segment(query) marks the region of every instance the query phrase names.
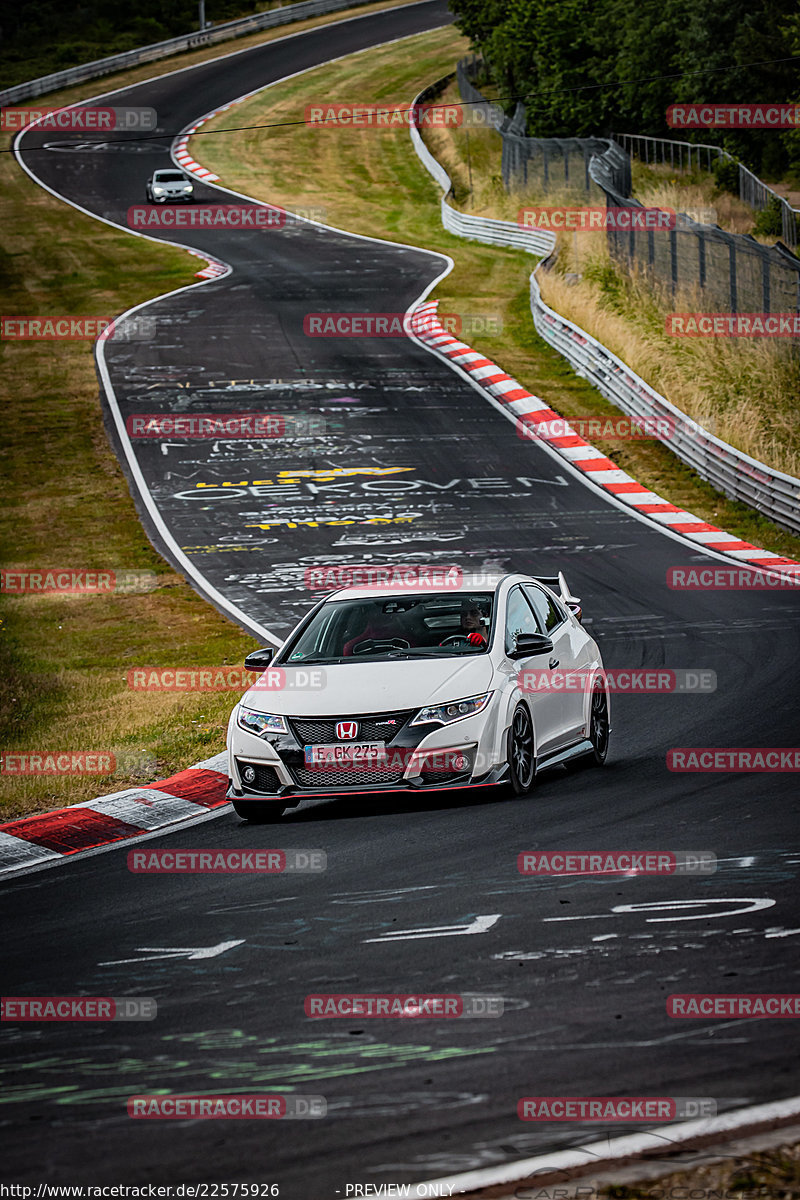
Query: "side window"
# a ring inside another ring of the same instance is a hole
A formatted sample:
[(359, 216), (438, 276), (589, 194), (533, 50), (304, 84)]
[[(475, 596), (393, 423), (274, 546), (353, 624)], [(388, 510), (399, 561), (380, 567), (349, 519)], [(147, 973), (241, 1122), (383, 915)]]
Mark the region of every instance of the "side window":
[(514, 649), (516, 636), (520, 633), (536, 633), (540, 632), (533, 612), (520, 586), (515, 586), (509, 594), (507, 605), (505, 637), (506, 653)]
[(542, 590), (526, 584), (525, 592), (533, 607), (539, 623), (539, 632), (548, 633), (565, 620), (565, 616), (555, 601)]

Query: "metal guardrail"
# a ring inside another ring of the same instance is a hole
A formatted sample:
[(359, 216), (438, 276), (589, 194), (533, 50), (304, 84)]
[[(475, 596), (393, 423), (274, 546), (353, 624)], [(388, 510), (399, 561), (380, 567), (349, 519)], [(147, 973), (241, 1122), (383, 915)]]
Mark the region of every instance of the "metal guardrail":
[[(630, 134), (611, 134), (612, 138), (620, 144), (628, 153), (633, 154), (646, 163), (663, 164), (669, 161), (671, 166), (684, 167), (684, 155), (687, 169), (698, 168), (713, 171), (712, 157), (736, 163), (732, 155), (719, 146)], [(797, 248), (800, 223), (800, 210), (793, 208), (785, 198), (781, 196), (761, 180), (742, 163), (738, 163), (740, 199), (758, 211), (765, 210), (772, 201), (777, 201), (780, 207), (782, 222), (782, 241), (793, 249)], [(703, 167), (703, 157), (706, 161)]]
[(130, 67), (164, 58), (180, 52), (199, 49), (265, 29), (298, 21), (303, 19), (369, 3), (371, 0), (301, 0), (279, 8), (190, 33), (50, 74), (12, 87), (0, 92), (0, 105), (11, 105), (68, 86), (97, 78)]
[(612, 403), (631, 417), (667, 418), (668, 438), (660, 439), (684, 462), (729, 498), (746, 503), (793, 533), (800, 533), (800, 480), (763, 464), (716, 437), (683, 413), (643, 380), (621, 360), (584, 330), (560, 315), (543, 301), (535, 270), (530, 279), (530, 300), (534, 325), (538, 333), (570, 362), (577, 374), (588, 380)]
[[(631, 368), (585, 331), (544, 303), (536, 276), (540, 262), (530, 276), (530, 303), (534, 326), (541, 337), (570, 362), (575, 372), (595, 386), (605, 398), (631, 417), (666, 418), (664, 427), (670, 430), (668, 438), (660, 439), (687, 465), (729, 498), (746, 503), (792, 533), (800, 534), (800, 480), (765, 465), (718, 438), (682, 412), (637, 375)], [(477, 240), (517, 247), (536, 254), (550, 255), (555, 245), (555, 236), (545, 231), (521, 230), (510, 223), (458, 213), (446, 203), (452, 184), (448, 174), (426, 148), (413, 124), (410, 131), (413, 148), (425, 167), (446, 193), (441, 202), (443, 224), (450, 232)], [(413, 101), (414, 107), (435, 94), (451, 76), (432, 85)], [(518, 236), (514, 242), (507, 241), (510, 225)]]
[[(411, 138), (415, 151), (423, 164), (445, 193), (441, 201), (441, 217), (444, 228), (457, 236), (482, 242), (518, 249), (540, 256), (549, 254), (555, 246), (555, 236), (548, 231), (523, 229), (514, 222), (479, 217), (461, 212), (448, 204), (448, 198), (452, 192), (452, 181), (445, 170), (427, 149), (416, 126), (412, 123), (410, 127)], [(412, 103), (412, 111), (418, 111), (424, 102), (434, 98), (453, 78), (452, 74), (438, 80), (420, 93)]]

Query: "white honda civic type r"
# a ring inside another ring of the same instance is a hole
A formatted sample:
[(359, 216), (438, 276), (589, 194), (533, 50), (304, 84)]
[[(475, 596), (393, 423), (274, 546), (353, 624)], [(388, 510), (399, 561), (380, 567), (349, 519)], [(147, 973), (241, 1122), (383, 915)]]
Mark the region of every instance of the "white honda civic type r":
[(519, 795), (528, 792), (542, 769), (582, 757), (600, 766), (605, 761), (610, 734), (608, 689), (598, 646), (582, 627), (580, 602), (570, 594), (562, 573), (553, 578), (508, 574), (500, 576), (462, 576), (452, 588), (386, 585), (344, 588), (327, 596), (305, 615), (278, 651), (256, 650), (244, 663), (249, 670), (263, 672), (233, 710), (228, 726), (229, 798), (240, 817), (264, 821), (312, 797), (507, 786)]

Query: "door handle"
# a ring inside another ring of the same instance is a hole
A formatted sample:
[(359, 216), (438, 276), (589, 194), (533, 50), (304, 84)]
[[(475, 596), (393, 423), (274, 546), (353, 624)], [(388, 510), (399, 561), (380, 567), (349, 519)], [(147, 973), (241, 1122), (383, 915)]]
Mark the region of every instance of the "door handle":
[(552, 669), (559, 665), (559, 661), (557, 658), (551, 657), (549, 661), (549, 667)]

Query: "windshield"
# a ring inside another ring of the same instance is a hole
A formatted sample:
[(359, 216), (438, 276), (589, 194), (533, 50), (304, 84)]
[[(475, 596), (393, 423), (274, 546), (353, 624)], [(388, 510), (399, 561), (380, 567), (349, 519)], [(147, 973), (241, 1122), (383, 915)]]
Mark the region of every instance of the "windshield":
[(276, 661), (284, 664), (350, 662), (486, 653), (490, 637), (494, 593), (456, 594), (448, 593), (333, 601), (324, 604), (295, 638), (289, 642)]
[(182, 173), (175, 171), (161, 171), (155, 173), (154, 178), (156, 182), (185, 182), (186, 178)]

